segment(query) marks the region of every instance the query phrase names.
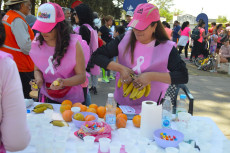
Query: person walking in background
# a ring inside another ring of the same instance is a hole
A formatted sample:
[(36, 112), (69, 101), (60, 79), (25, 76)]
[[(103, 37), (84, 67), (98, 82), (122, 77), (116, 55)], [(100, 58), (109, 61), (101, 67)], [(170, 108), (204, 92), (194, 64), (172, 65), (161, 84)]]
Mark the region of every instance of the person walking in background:
[[(126, 35), (121, 35), (107, 45), (99, 48), (93, 53), (91, 60), (96, 64), (106, 69), (117, 71), (114, 98), (119, 105), (127, 105), (133, 107), (136, 113), (140, 113), (142, 101), (149, 100), (157, 101), (161, 92), (163, 98), (170, 83), (171, 84), (183, 84), (188, 82), (188, 74), (186, 66), (184, 62), (180, 57), (177, 50), (174, 46), (174, 42), (170, 41), (161, 22), (158, 8), (152, 4), (148, 3), (139, 4), (135, 10), (133, 18), (129, 25), (133, 28), (124, 34)], [(151, 84), (151, 90), (148, 96), (143, 96), (138, 99), (133, 99), (128, 96), (123, 96), (124, 93), (123, 88), (119, 88), (117, 85), (119, 78), (122, 83), (132, 84), (138, 90), (142, 90), (149, 84)], [(113, 56), (118, 56), (118, 63), (110, 60)]]
[(211, 28), (208, 29), (208, 31), (212, 36), (213, 32), (213, 31), (216, 27), (216, 22), (212, 22), (211, 24)]
[(13, 60), (13, 56), (12, 55), (2, 51), (1, 50), (5, 40), (6, 35), (4, 25), (0, 21), (0, 72), (1, 70), (0, 77), (0, 130), (1, 135), (0, 140), (0, 153), (6, 153), (6, 151), (14, 152), (22, 150), (27, 147), (30, 141), (31, 136), (27, 125), (26, 106), (25, 105), (22, 87), (22, 85), (16, 64)]
[(173, 30), (173, 40), (176, 44), (179, 38), (180, 37), (178, 33), (181, 28), (178, 21), (174, 21)]
[(162, 23), (168, 36), (171, 41), (172, 39), (172, 32), (174, 32), (170, 29), (170, 25), (165, 21), (162, 22)]
[(13, 58), (17, 65), (23, 87), (24, 98), (30, 98), (29, 95), (30, 90), (31, 92), (31, 87), (29, 84), (30, 80), (33, 79), (34, 64), (29, 55), (28, 55), (30, 51), (31, 47), (31, 42), (34, 38), (34, 34), (32, 30), (25, 20), (26, 16), (27, 15), (28, 15), (31, 9), (31, 5), (30, 0), (22, 0), (18, 1), (14, 0), (10, 0), (5, 3), (5, 5), (9, 6), (10, 10), (6, 13), (2, 20), (2, 22), (4, 25), (6, 32), (6, 38), (5, 43), (1, 49), (3, 51), (9, 53), (13, 56)]
[(188, 50), (189, 42), (189, 38), (191, 34), (191, 29), (189, 27), (189, 22), (187, 21), (183, 23), (181, 28), (179, 32), (178, 32), (180, 36), (179, 40), (177, 45), (179, 46), (179, 54), (181, 54), (184, 47), (185, 51), (185, 59), (189, 60), (188, 59)]
[[(105, 17), (104, 17), (102, 21), (103, 26), (99, 29), (98, 36), (101, 36), (101, 38), (107, 45), (112, 39), (113, 41), (112, 36), (112, 32), (110, 28), (112, 26), (113, 18), (113, 17), (109, 15)], [(106, 70), (102, 68), (102, 81), (103, 81), (107, 83), (111, 82), (109, 81), (110, 79), (114, 80), (115, 79), (112, 74), (111, 76), (110, 74), (110, 70)], [(107, 71), (107, 76), (106, 74)]]
[[(76, 33), (81, 35), (84, 40), (86, 40), (90, 48), (90, 57), (94, 51), (98, 48), (98, 35), (96, 30), (94, 26), (93, 17), (93, 13), (91, 9), (88, 5), (84, 4), (81, 4), (76, 7), (75, 8), (76, 13), (75, 18), (76, 24), (77, 22), (78, 27), (73, 30), (76, 32)], [(88, 63), (87, 66), (87, 71), (90, 72), (91, 76), (91, 81), (92, 85), (90, 89), (88, 89), (94, 93), (92, 94), (97, 94), (98, 76), (99, 74), (100, 76), (100, 67), (92, 63)], [(88, 83), (87, 81), (86, 87), (83, 87), (87, 89), (89, 81)], [(88, 92), (88, 90), (85, 91)], [(88, 81), (88, 78), (87, 79)]]
[(93, 12), (93, 18), (94, 20), (93, 21), (96, 29), (98, 32), (101, 26), (101, 19), (99, 17), (97, 12)]
[[(82, 39), (80, 35), (76, 34), (71, 34), (72, 29), (67, 22), (61, 7), (55, 3), (43, 3), (38, 9), (37, 20), (32, 28), (34, 29), (40, 32), (40, 33), (32, 43), (30, 55), (33, 60), (35, 64), (35, 68), (34, 75), (36, 83), (40, 89), (40, 96), (46, 96), (46, 102), (55, 103), (60, 103), (67, 99), (74, 103), (78, 102), (82, 103), (86, 101), (85, 100), (82, 85), (86, 79), (86, 75), (85, 66), (89, 59), (90, 53), (89, 47), (86, 41)], [(56, 80), (56, 84), (52, 83)], [(47, 15), (50, 17), (47, 20)]]

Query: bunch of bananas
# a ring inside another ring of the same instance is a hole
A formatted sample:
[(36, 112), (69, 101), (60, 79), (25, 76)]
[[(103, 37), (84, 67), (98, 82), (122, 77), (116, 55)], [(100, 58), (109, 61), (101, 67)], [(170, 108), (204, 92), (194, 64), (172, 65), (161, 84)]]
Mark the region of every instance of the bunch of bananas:
[(54, 120), (49, 123), (54, 124), (52, 125), (62, 127), (65, 126), (69, 126), (67, 122), (60, 120)]
[(36, 83), (34, 82), (32, 82), (32, 88), (37, 89), (38, 89), (38, 87)]
[(49, 109), (53, 109), (53, 106), (50, 104), (45, 103), (43, 104), (39, 104), (34, 107), (33, 112), (38, 113), (42, 113), (48, 108)]
[[(129, 84), (124, 83), (123, 86), (123, 96), (126, 97), (130, 94), (130, 99), (135, 100), (140, 98), (144, 96), (147, 97), (150, 93), (151, 89), (151, 85), (149, 84), (141, 90), (138, 90), (140, 89), (134, 87), (133, 84), (133, 82), (132, 82)], [(117, 85), (119, 89), (122, 85), (121, 80), (119, 79)]]

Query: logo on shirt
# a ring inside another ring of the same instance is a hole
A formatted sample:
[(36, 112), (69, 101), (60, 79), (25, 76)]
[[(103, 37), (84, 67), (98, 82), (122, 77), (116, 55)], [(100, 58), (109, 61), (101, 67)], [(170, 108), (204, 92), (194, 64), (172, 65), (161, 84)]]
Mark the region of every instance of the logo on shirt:
[(136, 12), (142, 14), (143, 13), (143, 9), (144, 8), (140, 9)]

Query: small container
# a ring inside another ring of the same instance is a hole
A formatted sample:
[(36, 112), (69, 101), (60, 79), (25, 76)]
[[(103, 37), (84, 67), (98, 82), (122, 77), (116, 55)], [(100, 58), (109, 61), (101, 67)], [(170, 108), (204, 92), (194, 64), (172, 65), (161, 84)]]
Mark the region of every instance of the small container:
[[(172, 147), (178, 147), (178, 144), (184, 140), (184, 135), (180, 132), (175, 130), (169, 129), (159, 129), (155, 131), (154, 134), (154, 138), (156, 142), (157, 145), (163, 148)], [(167, 140), (161, 139), (162, 135), (160, 134), (165, 133), (172, 138), (173, 137), (177, 139), (172, 141), (171, 140)]]
[(85, 146), (86, 145), (90, 147), (93, 147), (95, 139), (95, 137), (93, 136), (86, 136), (82, 139), (84, 139)]
[(100, 147), (100, 151), (103, 153), (107, 153), (109, 150), (109, 145), (111, 141), (111, 139), (107, 138), (100, 138), (99, 141)]
[(74, 114), (81, 112), (80, 111), (80, 107), (72, 107), (71, 110)]
[[(73, 117), (75, 114), (72, 116), (72, 118), (73, 122), (77, 128), (80, 128), (81, 126), (82, 125), (86, 122), (84, 121), (80, 121), (73, 118)], [(98, 118), (98, 115), (94, 113), (90, 112), (79, 112), (84, 115), (84, 119), (87, 115), (93, 115), (96, 119), (91, 122), (97, 122)]]

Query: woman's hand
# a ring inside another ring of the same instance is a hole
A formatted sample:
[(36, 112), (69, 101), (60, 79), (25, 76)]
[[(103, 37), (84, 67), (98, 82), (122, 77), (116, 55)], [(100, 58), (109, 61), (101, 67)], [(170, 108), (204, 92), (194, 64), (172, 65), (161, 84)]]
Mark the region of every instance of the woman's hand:
[(141, 90), (146, 86), (151, 83), (151, 80), (149, 76), (150, 76), (147, 72), (145, 73), (143, 73), (138, 76), (134, 77), (133, 83), (134, 87), (139, 88), (139, 90)]
[(120, 72), (120, 79), (122, 84), (125, 83), (130, 84), (128, 83), (132, 82), (133, 78), (132, 80), (131, 74), (134, 74), (134, 71), (131, 69), (127, 67), (123, 66), (121, 71)]
[(58, 90), (63, 88), (64, 86), (64, 80), (61, 78), (59, 78), (54, 81), (53, 82), (50, 86), (50, 89), (53, 90)]

